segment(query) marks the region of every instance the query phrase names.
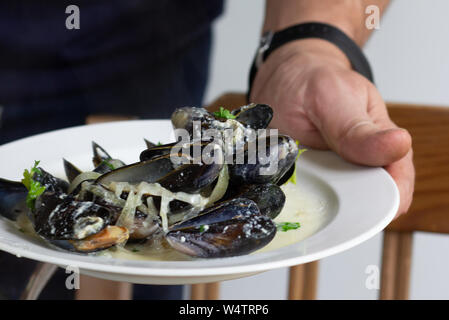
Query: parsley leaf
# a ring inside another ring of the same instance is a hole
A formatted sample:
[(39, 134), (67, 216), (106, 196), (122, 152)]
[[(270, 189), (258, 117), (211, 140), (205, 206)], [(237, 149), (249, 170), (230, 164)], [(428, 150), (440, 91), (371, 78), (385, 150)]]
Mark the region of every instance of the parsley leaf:
[(26, 203), (28, 207), (32, 210), (34, 207), (35, 200), (47, 189), (38, 182), (33, 180), (34, 174), (41, 174), (41, 172), (37, 166), (39, 165), (40, 161), (35, 161), (34, 166), (29, 170), (25, 169), (23, 174), (24, 178), (21, 181), (24, 186), (28, 189), (28, 193), (26, 199)]
[(110, 163), (106, 160), (103, 160), (101, 164), (105, 164), (107, 166), (112, 170), (115, 170), (115, 167)]
[(214, 116), (221, 118), (230, 119), (235, 119), (236, 117), (236, 116), (232, 114), (229, 110), (225, 109), (222, 107), (220, 107), (220, 110), (215, 112), (213, 112)]
[(293, 222), (284, 222), (280, 223), (276, 223), (277, 230), (285, 232), (290, 230), (294, 230), (299, 228), (300, 227), (300, 223), (296, 222), (292, 223)]
[[(290, 178), (285, 182), (285, 184), (290, 183), (290, 182), (296, 185), (297, 181), (297, 175), (296, 171), (297, 167), (296, 168), (297, 164), (296, 163), (299, 157), (303, 152), (307, 151), (307, 149), (304, 149), (298, 148), (298, 153), (295, 160), (293, 173), (292, 174)], [(299, 148), (299, 142), (300, 141), (296, 140), (296, 144)]]

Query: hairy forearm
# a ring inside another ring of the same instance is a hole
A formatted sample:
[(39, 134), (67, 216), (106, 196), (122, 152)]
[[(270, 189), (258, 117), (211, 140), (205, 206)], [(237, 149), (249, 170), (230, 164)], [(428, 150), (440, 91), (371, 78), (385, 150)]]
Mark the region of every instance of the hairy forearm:
[(388, 4), (390, 0), (266, 0), (266, 10), (263, 31), (270, 30), (280, 30), (292, 25), (300, 23), (313, 21), (327, 23), (335, 26), (339, 28), (361, 46), (366, 42), (372, 30), (365, 27), (365, 20), (367, 16), (365, 12), (365, 8), (370, 5), (375, 5), (379, 7), (381, 14)]

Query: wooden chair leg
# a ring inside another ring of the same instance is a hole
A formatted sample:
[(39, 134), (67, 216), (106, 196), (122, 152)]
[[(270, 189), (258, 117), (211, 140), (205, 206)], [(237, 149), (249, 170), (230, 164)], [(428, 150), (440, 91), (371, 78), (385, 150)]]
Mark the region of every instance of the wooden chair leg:
[(292, 267), (290, 269), (289, 289), (288, 298), (290, 300), (312, 300), (316, 299), (317, 291), (318, 269), (318, 261), (314, 261), (306, 264)]
[(413, 236), (411, 232), (401, 232), (399, 235), (399, 248), (397, 273), (396, 278), (397, 278), (396, 287), (396, 299), (401, 300), (407, 300), (409, 297), (411, 266), (411, 264)]
[(384, 235), (381, 282), (380, 299), (385, 300), (399, 299), (402, 300), (408, 299), (409, 291), (411, 265), (412, 245), (413, 236), (411, 232), (401, 232), (385, 230)]
[(399, 236), (398, 232), (394, 231), (385, 230), (383, 237), (383, 246), (381, 279), (380, 296), (380, 300), (390, 300), (395, 299), (396, 289), (397, 259), (399, 249), (398, 246), (399, 241)]
[(193, 300), (205, 300), (206, 298), (206, 284), (200, 283), (202, 284), (195, 284), (191, 285), (191, 290), (190, 299)]
[(211, 283), (207, 283), (206, 286), (206, 299), (209, 300), (217, 300), (219, 299), (219, 295), (220, 283), (218, 282), (215, 282)]
[(305, 270), (305, 266), (303, 265), (298, 265), (296, 266), (290, 267), (289, 272), (289, 286), (288, 299), (291, 300), (302, 300), (304, 297), (303, 290), (304, 292), (303, 283), (304, 285)]
[(84, 275), (80, 275), (80, 289), (77, 290), (75, 296), (77, 300), (132, 300), (132, 283), (110, 281), (92, 277)]
[(318, 272), (319, 265), (318, 261), (314, 261), (309, 263), (305, 264), (305, 268), (304, 289), (304, 299), (307, 300), (315, 300), (317, 295)]

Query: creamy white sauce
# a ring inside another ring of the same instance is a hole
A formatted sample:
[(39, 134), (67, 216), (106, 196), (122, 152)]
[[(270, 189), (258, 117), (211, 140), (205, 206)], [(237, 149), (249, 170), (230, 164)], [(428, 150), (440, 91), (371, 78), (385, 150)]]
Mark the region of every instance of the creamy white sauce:
[[(300, 222), (300, 229), (285, 231), (277, 231), (275, 238), (266, 246), (258, 250), (252, 254), (274, 250), (304, 240), (323, 228), (330, 218), (327, 202), (315, 194), (303, 188), (299, 185), (295, 185), (290, 183), (281, 187), (286, 195), (286, 202), (284, 207), (278, 217), (274, 220), (276, 223), (289, 222)], [(165, 240), (153, 245), (128, 244), (125, 249), (122, 248), (105, 250), (100, 254), (105, 256), (122, 259), (141, 260), (191, 260), (192, 258), (176, 251), (169, 247)]]
[[(274, 250), (303, 240), (311, 236), (324, 227), (330, 218), (328, 204), (325, 199), (305, 188), (301, 187), (300, 183), (296, 185), (290, 183), (281, 187), (286, 195), (286, 202), (283, 209), (274, 222), (278, 223), (287, 222), (300, 222), (300, 228), (284, 232), (278, 230), (275, 237), (269, 244), (251, 254)], [(191, 257), (172, 249), (164, 239), (154, 239), (151, 244), (135, 244), (129, 243), (124, 247), (118, 246), (96, 253), (89, 254), (121, 259), (136, 260), (179, 261), (195, 259)], [(20, 229), (24, 233), (37, 236), (28, 218), (24, 215), (18, 218), (16, 224)], [(185, 199), (185, 197), (179, 197), (188, 202), (194, 203), (193, 199)]]

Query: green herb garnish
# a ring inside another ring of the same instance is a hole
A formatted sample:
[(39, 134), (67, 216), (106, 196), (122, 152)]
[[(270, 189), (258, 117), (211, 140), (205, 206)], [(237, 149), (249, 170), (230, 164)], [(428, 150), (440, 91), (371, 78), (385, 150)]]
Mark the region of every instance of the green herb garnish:
[(161, 146), (163, 144), (159, 141), (157, 144), (157, 146)]
[(207, 225), (201, 225), (200, 228), (200, 232), (204, 232), (208, 230), (209, 226)]
[(135, 253), (138, 252), (139, 252), (139, 250), (135, 248), (134, 249), (133, 247), (131, 251)]
[(277, 230), (285, 232), (290, 230), (294, 230), (299, 228), (300, 227), (300, 223), (296, 222), (292, 223), (293, 222), (284, 222), (280, 223), (276, 223)]
[(28, 207), (32, 210), (34, 207), (35, 200), (47, 189), (38, 182), (33, 180), (33, 176), (36, 174), (41, 174), (41, 172), (37, 166), (39, 165), (40, 161), (35, 161), (34, 166), (29, 170), (25, 169), (23, 174), (24, 178), (21, 181), (24, 186), (28, 189), (28, 193), (26, 199), (26, 203)]
[(230, 111), (222, 107), (220, 107), (220, 110), (215, 112), (213, 112), (214, 116), (221, 118), (230, 119), (234, 119), (237, 117), (230, 112)]
[(296, 185), (297, 181), (296, 166), (297, 165), (296, 163), (300, 155), (305, 151), (307, 151), (307, 149), (303, 149), (299, 148), (299, 142), (300, 141), (296, 140), (296, 144), (298, 147), (298, 153), (295, 160), (293, 173), (292, 174), (289, 179), (285, 182), (285, 184), (290, 183), (292, 183)]
[(115, 170), (115, 168), (111, 163), (106, 160), (103, 160), (101, 164), (99, 165), (104, 164), (110, 168), (111, 170)]

